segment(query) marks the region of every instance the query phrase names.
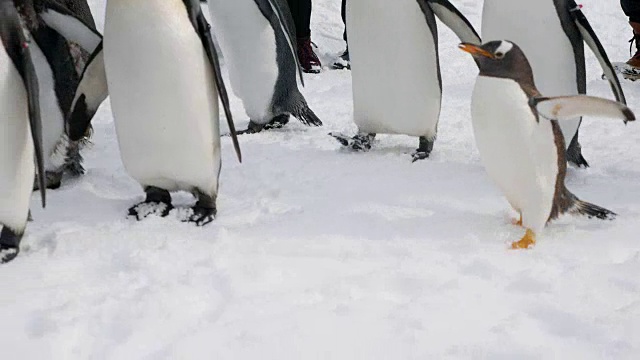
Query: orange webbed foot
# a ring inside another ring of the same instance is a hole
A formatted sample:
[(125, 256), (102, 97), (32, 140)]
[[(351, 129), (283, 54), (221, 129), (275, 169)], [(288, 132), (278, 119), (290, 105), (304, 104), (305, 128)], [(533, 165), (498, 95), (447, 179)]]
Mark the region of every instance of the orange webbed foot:
[(532, 247), (536, 244), (536, 241), (534, 232), (527, 228), (526, 233), (522, 239), (516, 242), (512, 243), (511, 248), (514, 249), (528, 249)]

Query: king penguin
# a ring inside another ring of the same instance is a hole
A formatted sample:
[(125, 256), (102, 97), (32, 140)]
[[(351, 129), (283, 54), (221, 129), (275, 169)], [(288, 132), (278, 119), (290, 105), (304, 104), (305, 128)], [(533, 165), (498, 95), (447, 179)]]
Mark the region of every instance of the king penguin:
[(518, 224), (526, 228), (526, 234), (521, 240), (513, 243), (511, 248), (529, 248), (535, 244), (536, 237), (548, 222), (565, 213), (577, 214), (611, 220), (616, 214), (608, 210), (580, 200), (567, 189), (564, 182), (567, 168), (564, 138), (560, 129), (559, 123), (584, 115), (622, 119), (625, 123), (636, 119), (630, 109), (621, 103), (599, 98), (582, 95), (545, 97), (537, 90), (531, 66), (523, 52), (516, 44), (508, 41), (491, 41), (481, 46), (470, 44), (460, 44), (461, 49), (472, 54), (477, 60), (480, 70), (473, 92), (471, 106), (474, 135), (482, 162), (489, 176), (503, 192), (510, 204), (521, 216)]
[[(12, 0), (0, 0), (0, 37), (2, 43), (0, 49), (0, 224), (2, 228), (0, 235), (0, 263), (5, 263), (14, 259), (19, 254), (19, 246), (25, 230), (29, 211), (29, 206), (35, 173), (34, 158), (40, 173), (44, 172), (44, 163), (42, 147), (42, 129), (40, 115), (38, 80), (30, 49), (31, 42), (26, 38), (27, 30), (22, 26), (37, 20), (33, 18), (21, 18)], [(41, 197), (43, 208), (45, 205), (45, 189), (43, 179), (40, 179), (42, 187)]]
[[(586, 73), (584, 45), (585, 41), (597, 58), (610, 84), (616, 100), (625, 104), (625, 98), (616, 74), (601, 43), (578, 5), (572, 0), (539, 0), (534, 2), (525, 0), (484, 0), (482, 20), (482, 36), (485, 40), (498, 39), (508, 39), (518, 44), (527, 56), (533, 69), (537, 84), (540, 90), (549, 96), (586, 94)], [(583, 156), (578, 138), (578, 130), (582, 119), (578, 117), (569, 121), (561, 121), (560, 126), (567, 145), (567, 160), (579, 167), (589, 167), (588, 163)]]
[[(65, 133), (70, 108), (81, 74), (92, 48), (84, 49), (78, 44), (68, 40), (56, 30), (57, 25), (64, 26), (65, 21), (75, 22), (76, 18), (86, 23), (86, 30), (93, 36), (100, 37), (95, 28), (95, 24), (86, 0), (15, 0), (14, 2), (23, 17), (28, 16), (35, 20), (26, 24), (33, 41), (31, 51), (38, 76), (43, 130), (43, 149), (45, 154), (46, 188), (56, 188), (60, 186), (63, 173), (67, 171), (75, 175), (83, 174), (82, 159), (80, 151), (85, 141), (70, 141)], [(67, 20), (62, 18), (61, 12), (73, 16)], [(37, 180), (34, 185), (34, 189), (39, 188)]]
[(419, 137), (419, 147), (412, 155), (414, 161), (428, 158), (435, 142), (441, 106), (442, 86), (439, 59), (436, 16), (463, 41), (480, 44), (480, 38), (467, 19), (447, 0), (396, 0), (392, 4), (386, 0), (351, 0), (347, 2), (347, 28), (349, 35), (349, 49), (351, 58), (354, 120), (358, 128), (358, 134), (354, 138), (338, 133), (330, 133), (342, 144), (355, 150), (369, 150), (376, 134), (401, 134)]
[(240, 153), (230, 108), (209, 26), (197, 0), (107, 0), (103, 47), (91, 56), (95, 60), (103, 59), (121, 157), (127, 171), (143, 188), (146, 194), (145, 201), (130, 208), (129, 215), (139, 220), (152, 213), (165, 217), (172, 208), (170, 191), (189, 191), (196, 197), (197, 201), (186, 221), (192, 222), (200, 226), (210, 223), (215, 218), (221, 160), (218, 95), (222, 101), (239, 160)]
[(306, 125), (313, 126), (321, 126), (322, 122), (309, 107), (304, 97), (299, 91), (298, 84), (304, 85), (301, 69), (297, 58), (295, 29), (292, 16), (285, 0), (208, 0), (214, 34), (219, 41), (221, 51), (228, 69), (231, 86), (234, 92), (242, 101), (250, 120), (248, 129), (239, 133), (255, 133), (264, 129), (279, 128), (288, 123), (290, 114)]

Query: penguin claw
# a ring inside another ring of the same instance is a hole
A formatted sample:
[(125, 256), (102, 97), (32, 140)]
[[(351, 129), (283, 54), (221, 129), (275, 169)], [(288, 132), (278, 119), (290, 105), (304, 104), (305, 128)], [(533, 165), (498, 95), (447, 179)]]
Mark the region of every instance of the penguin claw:
[(159, 202), (142, 202), (128, 209), (128, 216), (133, 217), (138, 221), (140, 221), (152, 214), (162, 217), (166, 217), (173, 208), (174, 207), (170, 204)]
[(207, 208), (199, 206), (195, 206), (191, 209), (193, 213), (183, 222), (189, 222), (194, 223), (198, 226), (204, 226), (210, 223), (215, 219), (216, 213), (216, 208)]
[(345, 147), (349, 147), (352, 142), (351, 138), (341, 133), (330, 132), (328, 135), (331, 136), (338, 141), (341, 145)]
[(412, 154), (412, 163), (414, 163), (417, 161), (427, 159), (430, 155), (430, 153), (422, 151), (417, 151)]
[(17, 247), (5, 245), (0, 244), (0, 264), (1, 264), (7, 263), (15, 259), (19, 253), (19, 248)]
[(290, 119), (288, 114), (282, 114), (284, 115), (279, 115), (275, 117), (268, 123), (264, 126), (264, 130), (277, 129), (283, 128), (286, 124), (288, 124)]
[(335, 133), (333, 132), (328, 134), (335, 138), (342, 146), (350, 148), (356, 151), (369, 151), (371, 148), (371, 142), (372, 138), (367, 135), (357, 135), (353, 137), (350, 137), (341, 133)]

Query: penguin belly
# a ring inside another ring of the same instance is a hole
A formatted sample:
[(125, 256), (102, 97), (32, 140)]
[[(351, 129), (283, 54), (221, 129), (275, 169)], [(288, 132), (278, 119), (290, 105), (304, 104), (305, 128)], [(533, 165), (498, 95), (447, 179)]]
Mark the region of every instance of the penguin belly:
[[(485, 0), (482, 18), (482, 40), (486, 41), (506, 39), (519, 45), (527, 57), (533, 70), (536, 87), (539, 91), (547, 96), (575, 95), (579, 93), (577, 80), (576, 57), (570, 40), (564, 31), (553, 0), (542, 0), (534, 2), (522, 0)], [(567, 148), (578, 129), (580, 122), (580, 118), (563, 121), (559, 123)]]
[(371, 133), (402, 134), (435, 138), (441, 103), (441, 89), (438, 74), (437, 44), (417, 1), (413, 0), (395, 0), (391, 6), (388, 0), (349, 0), (347, 4), (347, 20), (349, 35), (349, 49), (351, 58), (354, 113), (354, 120), (360, 132)]
[(104, 40), (104, 58), (111, 103), (122, 160), (128, 173), (143, 186), (153, 186), (172, 191), (182, 190), (191, 191), (197, 189), (209, 195), (216, 195), (220, 163), (219, 118), (217, 92), (214, 81), (213, 71), (204, 51), (203, 46), (188, 18), (182, 0), (108, 0), (107, 5)]
[(55, 88), (55, 82), (53, 72), (49, 63), (43, 52), (38, 46), (36, 42), (32, 42), (30, 47), (33, 61), (38, 80), (40, 104), (42, 124), (42, 135), (45, 171), (56, 171), (64, 165), (66, 156), (66, 147), (59, 149), (57, 147), (64, 133), (64, 116), (60, 107)]
[(22, 233), (26, 225), (35, 172), (34, 157), (34, 148), (30, 128), (28, 115), (27, 96), (23, 81), (4, 47), (0, 45), (0, 113), (2, 117), (0, 124), (0, 224), (8, 227), (17, 233)]
[(551, 122), (543, 118), (537, 122), (528, 103), (528, 98), (518, 83), (513, 80), (479, 76), (472, 95), (472, 119), (475, 138), (482, 162), (490, 178), (498, 185), (513, 208), (522, 214), (524, 226), (536, 232), (542, 231), (550, 215), (554, 198), (556, 181), (558, 174), (558, 156)]
[(271, 120), (273, 97), (279, 73), (277, 59), (276, 36), (271, 24), (264, 16), (256, 4), (255, 0), (210, 0), (208, 4), (210, 11), (212, 25), (221, 48), (229, 73), (230, 80), (234, 94), (240, 98), (250, 119), (257, 123), (263, 124)]

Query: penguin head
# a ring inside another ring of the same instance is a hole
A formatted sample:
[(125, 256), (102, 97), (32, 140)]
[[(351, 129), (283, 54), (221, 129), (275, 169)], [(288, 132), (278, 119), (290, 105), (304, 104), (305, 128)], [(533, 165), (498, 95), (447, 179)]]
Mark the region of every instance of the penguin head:
[(497, 40), (480, 45), (476, 45), (468, 43), (463, 43), (459, 45), (460, 49), (471, 54), (475, 58), (480, 70), (480, 75), (513, 79), (517, 81), (533, 82), (533, 75), (531, 67), (524, 53), (518, 45), (510, 41), (504, 40)]

